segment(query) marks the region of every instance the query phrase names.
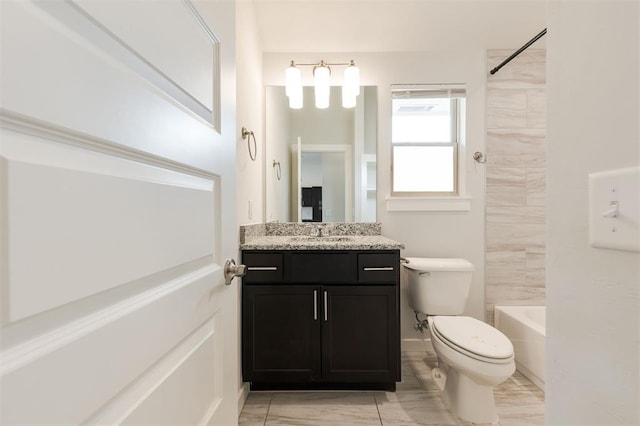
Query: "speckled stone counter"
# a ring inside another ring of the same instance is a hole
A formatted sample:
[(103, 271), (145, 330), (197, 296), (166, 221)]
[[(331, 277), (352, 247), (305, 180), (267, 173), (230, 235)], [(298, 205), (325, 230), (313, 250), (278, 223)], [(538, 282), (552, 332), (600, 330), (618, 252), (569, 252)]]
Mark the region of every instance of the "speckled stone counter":
[[(240, 250), (389, 250), (404, 249), (403, 244), (385, 237), (381, 236), (381, 225), (377, 223), (268, 223), (262, 224), (240, 226)], [(313, 236), (320, 225), (323, 229), (324, 236), (320, 237)]]

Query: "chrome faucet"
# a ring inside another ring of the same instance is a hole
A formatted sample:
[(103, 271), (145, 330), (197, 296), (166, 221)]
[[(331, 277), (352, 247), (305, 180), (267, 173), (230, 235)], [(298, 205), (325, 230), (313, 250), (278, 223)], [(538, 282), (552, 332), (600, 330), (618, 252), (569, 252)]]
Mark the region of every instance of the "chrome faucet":
[(328, 234), (327, 229), (326, 231), (325, 225), (321, 224), (320, 223), (313, 231), (312, 236), (316, 237), (320, 237), (327, 236)]

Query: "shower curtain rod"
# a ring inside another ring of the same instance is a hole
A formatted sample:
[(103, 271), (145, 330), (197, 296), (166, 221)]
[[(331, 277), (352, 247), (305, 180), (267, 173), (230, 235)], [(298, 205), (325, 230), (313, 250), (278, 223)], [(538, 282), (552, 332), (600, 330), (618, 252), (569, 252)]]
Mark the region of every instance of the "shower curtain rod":
[(490, 71), (491, 76), (498, 71), (505, 65), (521, 53), (535, 42), (544, 35), (545, 35), (548, 29), (545, 28), (528, 42), (497, 66)]

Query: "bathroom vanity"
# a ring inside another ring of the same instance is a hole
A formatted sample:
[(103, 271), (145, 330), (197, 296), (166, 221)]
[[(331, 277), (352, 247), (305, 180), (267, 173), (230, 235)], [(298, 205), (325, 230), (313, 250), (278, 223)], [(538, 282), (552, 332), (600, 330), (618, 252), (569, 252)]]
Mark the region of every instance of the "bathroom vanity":
[(400, 244), (379, 235), (336, 235), (313, 237), (308, 235), (313, 228), (309, 225), (300, 227), (296, 235), (267, 235), (253, 238), (241, 244), (243, 262), (248, 268), (242, 282), (242, 368), (244, 381), (251, 382), (252, 389), (331, 388), (370, 388), (393, 389), (400, 376), (399, 289)]

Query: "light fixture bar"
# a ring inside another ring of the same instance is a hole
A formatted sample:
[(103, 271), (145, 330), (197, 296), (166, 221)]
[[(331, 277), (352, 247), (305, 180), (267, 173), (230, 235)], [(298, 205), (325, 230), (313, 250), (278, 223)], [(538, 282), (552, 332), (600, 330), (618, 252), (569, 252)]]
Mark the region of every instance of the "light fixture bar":
[(330, 79), (331, 71), (330, 66), (346, 66), (343, 82), (342, 91), (342, 105), (346, 108), (353, 108), (356, 104), (356, 98), (360, 93), (359, 71), (354, 61), (329, 63), (322, 60), (318, 63), (296, 63), (292, 60), (285, 73), (286, 89), (286, 94), (289, 98), (289, 104), (292, 109), (297, 109), (302, 108), (302, 86), (300, 69), (297, 67), (306, 66), (313, 66), (315, 102), (316, 107), (320, 109), (328, 108), (330, 100)]

